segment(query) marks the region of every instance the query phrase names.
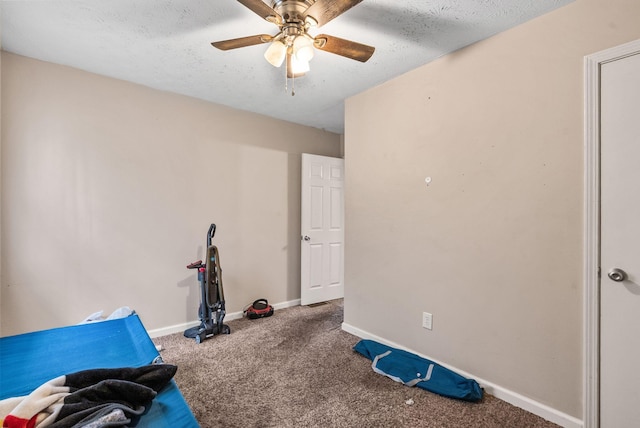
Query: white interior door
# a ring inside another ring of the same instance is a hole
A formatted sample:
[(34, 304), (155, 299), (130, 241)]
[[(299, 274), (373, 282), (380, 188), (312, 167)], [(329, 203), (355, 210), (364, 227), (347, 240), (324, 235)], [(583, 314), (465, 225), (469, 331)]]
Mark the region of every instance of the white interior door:
[(640, 158), (640, 53), (603, 64), (601, 70), (601, 245), (600, 313), (600, 426), (604, 428), (611, 427), (640, 427)]
[(301, 232), (301, 304), (306, 305), (344, 297), (344, 159), (306, 154), (302, 154)]

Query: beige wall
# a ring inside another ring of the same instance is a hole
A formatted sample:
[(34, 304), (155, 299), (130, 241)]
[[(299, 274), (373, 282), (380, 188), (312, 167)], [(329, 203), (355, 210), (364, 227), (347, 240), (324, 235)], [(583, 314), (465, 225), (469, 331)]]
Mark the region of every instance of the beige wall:
[[(346, 162), (346, 234), (345, 323), (441, 361), (572, 416), (582, 418), (582, 352), (583, 56), (639, 38), (640, 1), (634, 0), (579, 0), (565, 7), (434, 62), (352, 98), (346, 104), (345, 158)], [(421, 328), (421, 312), (433, 312), (433, 332)], [(429, 187), (424, 183), (427, 176), (433, 178)]]
[(202, 256), (208, 227), (213, 221), (219, 227), (213, 242), (220, 248), (227, 312), (237, 312), (257, 298), (265, 297), (274, 303), (294, 300), (300, 297), (300, 153), (307, 152), (338, 157), (341, 136), (115, 80), (3, 52), (2, 57), (2, 270), (2, 335), (75, 323), (96, 310), (111, 311), (126, 304), (138, 312), (149, 330), (196, 320), (199, 297), (195, 273), (184, 266)]

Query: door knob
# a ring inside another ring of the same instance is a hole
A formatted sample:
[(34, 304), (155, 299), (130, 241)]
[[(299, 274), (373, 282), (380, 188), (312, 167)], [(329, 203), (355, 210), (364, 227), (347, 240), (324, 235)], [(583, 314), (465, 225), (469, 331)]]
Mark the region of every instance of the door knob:
[(624, 281), (627, 277), (626, 273), (622, 270), (618, 268), (612, 268), (608, 273), (608, 277), (612, 280), (616, 282), (620, 282)]
[(304, 241), (309, 242), (311, 239), (309, 236), (305, 235), (303, 238)]

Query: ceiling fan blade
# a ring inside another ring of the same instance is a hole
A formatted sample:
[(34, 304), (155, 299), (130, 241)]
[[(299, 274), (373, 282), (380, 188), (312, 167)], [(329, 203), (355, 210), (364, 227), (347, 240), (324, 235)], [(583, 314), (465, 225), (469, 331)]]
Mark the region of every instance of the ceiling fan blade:
[(257, 35), (233, 39), (215, 42), (211, 42), (212, 46), (224, 51), (239, 48), (272, 42), (274, 36), (263, 34), (261, 35)]
[(264, 19), (277, 25), (281, 24), (283, 21), (281, 16), (273, 9), (261, 0), (238, 0), (238, 2), (242, 4), (249, 9)]
[(376, 48), (370, 46), (332, 36), (322, 34), (315, 37), (314, 46), (318, 49), (339, 55), (362, 62), (366, 62), (373, 54)]
[(304, 17), (311, 17), (318, 23), (318, 27), (323, 25), (360, 3), (362, 0), (318, 0), (305, 11)]

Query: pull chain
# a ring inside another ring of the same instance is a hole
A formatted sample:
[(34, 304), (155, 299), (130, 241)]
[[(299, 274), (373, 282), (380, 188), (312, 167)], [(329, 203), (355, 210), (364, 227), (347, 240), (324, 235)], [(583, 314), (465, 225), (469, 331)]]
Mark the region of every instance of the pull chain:
[(285, 71), (284, 75), (285, 79), (285, 92), (289, 91), (288, 90), (288, 78), (287, 73), (288, 63), (288, 57), (286, 61), (287, 63), (285, 66)]
[[(292, 90), (291, 95), (294, 96), (295, 96), (295, 77), (294, 75), (291, 79), (292, 83)], [(285, 92), (289, 91), (288, 90), (288, 78), (285, 73)]]

